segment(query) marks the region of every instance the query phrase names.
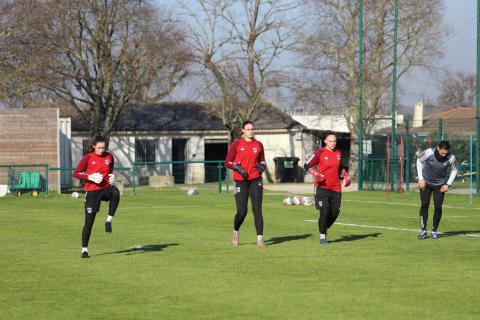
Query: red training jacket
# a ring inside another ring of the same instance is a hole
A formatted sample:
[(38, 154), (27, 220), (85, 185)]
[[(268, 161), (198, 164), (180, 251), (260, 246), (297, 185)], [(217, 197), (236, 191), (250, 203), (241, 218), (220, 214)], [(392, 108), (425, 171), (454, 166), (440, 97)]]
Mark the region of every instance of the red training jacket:
[(226, 159), (225, 163), (225, 167), (232, 169), (234, 165), (238, 163), (245, 169), (248, 174), (248, 178), (244, 179), (238, 172), (234, 171), (234, 180), (251, 180), (259, 177), (262, 175), (258, 173), (256, 169), (260, 163), (265, 164), (265, 159), (263, 145), (260, 141), (254, 139), (248, 142), (243, 138), (239, 138), (232, 143), (229, 148)]
[(319, 183), (315, 182), (315, 186), (338, 192), (341, 192), (341, 185), (340, 174), (342, 169), (341, 158), (341, 150), (335, 150), (331, 151), (325, 147), (316, 150), (312, 156), (306, 161), (305, 165), (309, 167), (317, 166), (316, 171), (324, 175), (325, 178), (326, 179)]
[[(85, 191), (89, 192), (90, 191), (100, 190), (106, 188), (110, 185), (108, 175), (113, 172), (114, 160), (112, 154), (108, 152), (104, 152), (104, 154), (100, 156), (93, 152), (87, 154), (81, 159), (76, 168), (73, 174), (74, 177), (81, 180), (85, 180)], [(103, 180), (98, 184), (88, 180), (88, 175), (92, 174), (97, 172), (103, 175)]]

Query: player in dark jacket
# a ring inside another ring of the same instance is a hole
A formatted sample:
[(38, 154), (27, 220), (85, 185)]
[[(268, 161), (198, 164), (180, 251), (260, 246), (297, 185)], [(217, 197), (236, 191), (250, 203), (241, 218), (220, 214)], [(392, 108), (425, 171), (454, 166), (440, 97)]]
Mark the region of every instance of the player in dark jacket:
[[(455, 156), (450, 151), (450, 145), (448, 141), (442, 140), (436, 149), (432, 148), (427, 149), (420, 154), (417, 159), (418, 184), (420, 191), (421, 204), (420, 213), (420, 217), (421, 231), (418, 238), (422, 240), (427, 237), (427, 226), (429, 205), (432, 193), (434, 202), (434, 213), (431, 237), (434, 240), (438, 238), (437, 230), (442, 216), (442, 207), (445, 193), (448, 192), (451, 185), (457, 173)], [(447, 172), (449, 166), (451, 170), (447, 181)]]
[(225, 163), (225, 167), (234, 170), (234, 189), (237, 211), (234, 220), (234, 227), (232, 241), (232, 246), (238, 246), (239, 242), (239, 230), (247, 214), (249, 196), (251, 199), (257, 236), (257, 245), (262, 248), (266, 247), (263, 238), (263, 220), (262, 207), (263, 189), (262, 174), (266, 169), (264, 151), (262, 143), (254, 138), (254, 124), (250, 121), (245, 121), (242, 125), (243, 136), (235, 141), (230, 145)]
[(118, 206), (120, 199), (120, 194), (118, 189), (113, 185), (115, 181), (114, 162), (112, 154), (105, 151), (106, 139), (100, 136), (96, 136), (89, 147), (89, 153), (84, 156), (78, 164), (73, 174), (75, 178), (85, 181), (85, 221), (82, 233), (82, 258), (89, 258), (88, 251), (88, 244), (92, 228), (96, 215), (100, 208), (101, 201), (109, 201), (109, 211), (105, 225), (105, 232), (112, 233), (112, 220)]
[[(343, 178), (344, 184), (347, 188), (350, 184), (350, 178), (347, 172), (342, 165), (342, 160), (341, 151), (335, 149), (337, 140), (336, 136), (333, 132), (327, 131), (324, 136), (325, 147), (317, 149), (314, 153), (304, 164), (304, 169), (314, 176), (315, 194), (315, 201), (316, 207), (320, 212), (320, 216), (318, 221), (318, 225), (320, 234), (320, 244), (328, 244), (326, 236), (328, 230), (333, 224), (339, 215), (341, 203), (341, 178)], [(317, 166), (316, 170), (312, 167)]]

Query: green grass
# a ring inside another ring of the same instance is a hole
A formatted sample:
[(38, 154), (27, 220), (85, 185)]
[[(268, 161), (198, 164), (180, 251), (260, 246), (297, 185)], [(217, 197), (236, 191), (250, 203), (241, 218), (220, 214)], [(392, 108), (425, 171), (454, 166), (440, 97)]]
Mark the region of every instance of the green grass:
[[(416, 239), (417, 232), (352, 226), (347, 223), (417, 230), (418, 226), (418, 193), (411, 193), (404, 196), (379, 192), (344, 193), (341, 215), (329, 233), (330, 245), (319, 246), (317, 224), (304, 220), (318, 219), (314, 207), (285, 207), (281, 205), (282, 195), (267, 194), (264, 199), (265, 238), (269, 246), (264, 251), (256, 247), (253, 220), (250, 212), (241, 230), (239, 247), (233, 248), (230, 244), (234, 206), (233, 195), (204, 192), (189, 198), (184, 191), (169, 190), (165, 191), (143, 191), (142, 196), (123, 196), (113, 224), (113, 234), (105, 234), (103, 228), (107, 206), (103, 204), (94, 227), (90, 244), (91, 259), (80, 259), (80, 241), (83, 222), (83, 201), (64, 195), (52, 195), (48, 198), (24, 196), (0, 198), (0, 319), (416, 319), (425, 318), (448, 319), (480, 319), (478, 296), (480, 290), (480, 210), (468, 208), (468, 197), (448, 194), (440, 231), (448, 232), (437, 241)], [(458, 236), (457, 232), (468, 233), (475, 236)]]

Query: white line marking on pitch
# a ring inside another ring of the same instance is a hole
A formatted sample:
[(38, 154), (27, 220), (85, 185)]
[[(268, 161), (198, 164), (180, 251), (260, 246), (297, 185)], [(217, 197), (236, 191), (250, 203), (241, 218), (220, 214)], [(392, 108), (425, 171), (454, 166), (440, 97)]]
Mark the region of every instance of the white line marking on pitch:
[[(453, 216), (443, 215), (444, 219), (446, 217), (450, 219), (453, 218), (469, 218), (473, 216)], [(406, 217), (409, 219), (413, 219), (417, 220), (420, 218), (417, 216), (415, 217)]]
[[(381, 204), (385, 204), (399, 206), (411, 206), (420, 207), (420, 205), (418, 204), (403, 203), (391, 202), (381, 201), (361, 200), (356, 200), (342, 199), (342, 202), (355, 202), (362, 203)], [(480, 210), (480, 208), (461, 207), (451, 206), (444, 204), (443, 207), (449, 209), (455, 209), (474, 210)]]
[[(233, 204), (206, 204), (184, 205), (171, 205), (149, 206), (120, 206), (117, 210), (143, 209), (159, 209), (163, 208), (174, 209), (195, 208), (202, 207), (230, 207), (234, 208), (236, 204), (232, 203)], [(63, 208), (41, 209), (22, 209), (22, 212), (39, 212), (46, 211), (50, 212), (55, 211), (73, 211), (84, 210), (81, 206), (73, 208)], [(278, 203), (263, 203), (264, 206), (278, 206)], [(0, 209), (0, 212), (11, 212), (12, 209)]]
[[(420, 231), (418, 229), (398, 228), (392, 227), (378, 226), (374, 226), (358, 224), (342, 223), (336, 222), (335, 224), (346, 226), (358, 227), (369, 228), (380, 229), (384, 229), (398, 231), (407, 231), (416, 232)], [(459, 234), (456, 236), (460, 236), (475, 237), (480, 238), (480, 234)], [(315, 220), (303, 220), (306, 222), (313, 222), (317, 223), (319, 221)], [(443, 234), (442, 232), (438, 232), (439, 234)]]

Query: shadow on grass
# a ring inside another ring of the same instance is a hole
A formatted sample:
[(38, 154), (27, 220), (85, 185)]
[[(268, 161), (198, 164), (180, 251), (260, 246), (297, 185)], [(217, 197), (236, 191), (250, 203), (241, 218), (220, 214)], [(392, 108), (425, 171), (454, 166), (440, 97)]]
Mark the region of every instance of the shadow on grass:
[(448, 231), (446, 232), (439, 233), (439, 237), (460, 236), (458, 235), (472, 235), (477, 234), (477, 236), (480, 236), (480, 231)]
[(305, 234), (301, 235), (286, 236), (278, 237), (273, 237), (265, 241), (266, 244), (270, 245), (274, 245), (279, 244), (285, 242), (299, 240), (306, 239), (313, 235), (311, 234)]
[(113, 254), (120, 254), (125, 253), (126, 255), (139, 254), (139, 253), (154, 252), (161, 251), (171, 246), (177, 246), (180, 244), (176, 243), (169, 243), (171, 244), (151, 245), (140, 245), (132, 247), (122, 250), (111, 252), (101, 253), (95, 256), (97, 256)]
[(375, 238), (379, 237), (382, 234), (380, 233), (372, 233), (368, 234), (350, 235), (342, 236), (341, 238), (333, 240), (329, 240), (328, 242), (330, 243), (334, 243), (348, 241), (354, 241), (372, 237)]

